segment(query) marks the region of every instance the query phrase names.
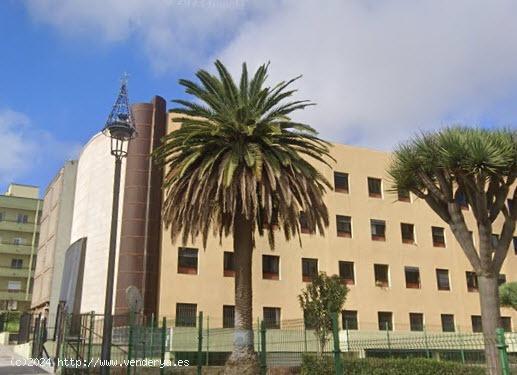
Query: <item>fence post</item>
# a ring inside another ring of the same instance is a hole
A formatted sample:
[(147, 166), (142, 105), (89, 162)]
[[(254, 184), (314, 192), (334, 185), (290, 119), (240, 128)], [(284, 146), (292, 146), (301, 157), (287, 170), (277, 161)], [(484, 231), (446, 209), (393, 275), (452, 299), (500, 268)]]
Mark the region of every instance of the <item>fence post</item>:
[(387, 341), (387, 343), (389, 355), (391, 357), (393, 356), (392, 353), (390, 338), (389, 333), (389, 324), (390, 323), (386, 322), (385, 326)]
[(423, 329), (424, 339), (426, 354), (426, 356), (428, 359), (431, 358), (430, 353), (428, 342), (428, 339), (426, 329), (424, 324)]
[(267, 356), (266, 335), (266, 328), (265, 323), (263, 320), (260, 325), (260, 340), (261, 344), (260, 359), (260, 367), (261, 375), (266, 375), (267, 373)]
[(90, 365), (92, 350), (93, 341), (93, 337), (95, 317), (95, 312), (91, 311), (89, 315), (89, 328), (88, 341), (87, 358), (88, 362), (87, 369), (87, 373), (91, 372), (90, 371)]
[(167, 334), (166, 317), (164, 316), (162, 321), (162, 325), (161, 350), (161, 358), (160, 375), (163, 375), (165, 370), (165, 358), (166, 342)]
[(203, 323), (203, 313), (204, 312), (200, 311), (198, 319), (198, 341), (197, 362), (197, 375), (201, 375), (202, 371), (202, 351), (203, 331), (203, 327), (202, 329)]
[(209, 316), (207, 316), (206, 319), (207, 323), (206, 328), (207, 337), (206, 342), (206, 366), (210, 365), (209, 364), (209, 328)]
[(130, 375), (131, 373), (131, 366), (130, 364), (132, 359), (133, 339), (133, 311), (129, 311), (129, 323), (128, 344), (128, 359), (127, 374)]
[(504, 330), (501, 328), (497, 328), (496, 331), (496, 345), (498, 349), (502, 368), (502, 375), (510, 375), (509, 363), (508, 358), (507, 347), (509, 346), (505, 343), (505, 339)]
[(346, 318), (345, 323), (346, 336), (347, 342), (347, 352), (350, 352), (350, 339), (349, 334), (348, 321)]
[(465, 364), (465, 354), (464, 347), (463, 336), (462, 336), (460, 327), (458, 327), (458, 336), (460, 343), (460, 352), (462, 364)]
[(334, 359), (335, 375), (343, 375), (343, 367), (340, 349), (339, 331), (338, 320), (338, 313), (336, 312), (331, 313), (332, 323), (333, 338), (334, 348)]

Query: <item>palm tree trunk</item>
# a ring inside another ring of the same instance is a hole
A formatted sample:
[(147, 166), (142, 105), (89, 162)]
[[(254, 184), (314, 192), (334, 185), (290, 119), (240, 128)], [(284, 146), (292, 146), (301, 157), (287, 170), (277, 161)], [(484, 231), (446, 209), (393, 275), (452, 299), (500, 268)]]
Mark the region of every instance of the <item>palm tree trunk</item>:
[(485, 345), (485, 352), (488, 374), (493, 375), (497, 375), (501, 374), (501, 366), (496, 345), (496, 330), (500, 325), (500, 315), (498, 289), (498, 279), (496, 275), (487, 276), (479, 275), (478, 280), (480, 303), (481, 309), (482, 323)]
[(227, 362), (227, 366), (250, 367), (255, 368), (258, 364), (257, 356), (254, 350), (254, 341), (252, 309), (252, 254), (253, 250), (252, 223), (242, 215), (238, 215), (235, 219), (233, 235), (234, 251), (235, 277), (235, 320), (234, 343), (233, 351)]

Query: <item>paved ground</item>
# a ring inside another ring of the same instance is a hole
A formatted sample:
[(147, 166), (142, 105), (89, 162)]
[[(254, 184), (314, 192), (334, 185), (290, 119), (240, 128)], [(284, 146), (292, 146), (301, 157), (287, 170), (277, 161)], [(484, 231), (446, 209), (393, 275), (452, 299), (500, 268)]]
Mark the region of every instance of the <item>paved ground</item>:
[[(48, 374), (48, 372), (38, 367), (25, 365), (25, 367), (21, 364), (26, 363), (24, 358), (14, 353), (10, 347), (4, 345), (0, 345), (0, 375), (18, 375), (41, 374)], [(19, 364), (20, 365), (16, 366), (17, 359)]]

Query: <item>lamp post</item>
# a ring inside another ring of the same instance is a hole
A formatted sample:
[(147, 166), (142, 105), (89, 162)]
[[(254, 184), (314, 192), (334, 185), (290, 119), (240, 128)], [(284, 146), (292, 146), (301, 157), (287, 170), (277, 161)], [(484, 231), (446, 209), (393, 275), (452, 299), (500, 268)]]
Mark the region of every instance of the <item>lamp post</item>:
[(105, 299), (103, 331), (101, 355), (101, 374), (108, 375), (110, 368), (108, 364), (111, 356), (112, 329), (113, 325), (112, 317), (113, 309), (113, 294), (117, 235), (119, 199), (120, 184), (122, 159), (127, 156), (127, 148), (130, 140), (136, 136), (136, 132), (132, 122), (132, 118), (128, 102), (127, 89), (127, 79), (123, 78), (119, 95), (102, 132), (111, 139), (111, 153), (115, 158), (115, 164), (111, 226), (108, 261), (106, 289)]

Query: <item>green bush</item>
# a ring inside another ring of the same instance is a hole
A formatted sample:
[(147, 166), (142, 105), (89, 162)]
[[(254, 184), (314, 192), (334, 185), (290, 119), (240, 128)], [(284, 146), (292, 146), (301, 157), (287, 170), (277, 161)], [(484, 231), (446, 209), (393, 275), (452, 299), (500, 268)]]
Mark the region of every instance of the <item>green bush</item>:
[[(345, 374), (350, 375), (427, 375), (431, 374), (436, 375), (484, 375), (485, 371), (483, 367), (475, 366), (467, 366), (452, 362), (418, 358), (398, 359), (391, 359), (369, 358), (367, 359), (344, 359), (344, 364)], [(320, 357), (313, 355), (307, 355), (303, 357), (301, 373), (304, 375), (334, 375), (334, 362), (331, 356)]]

